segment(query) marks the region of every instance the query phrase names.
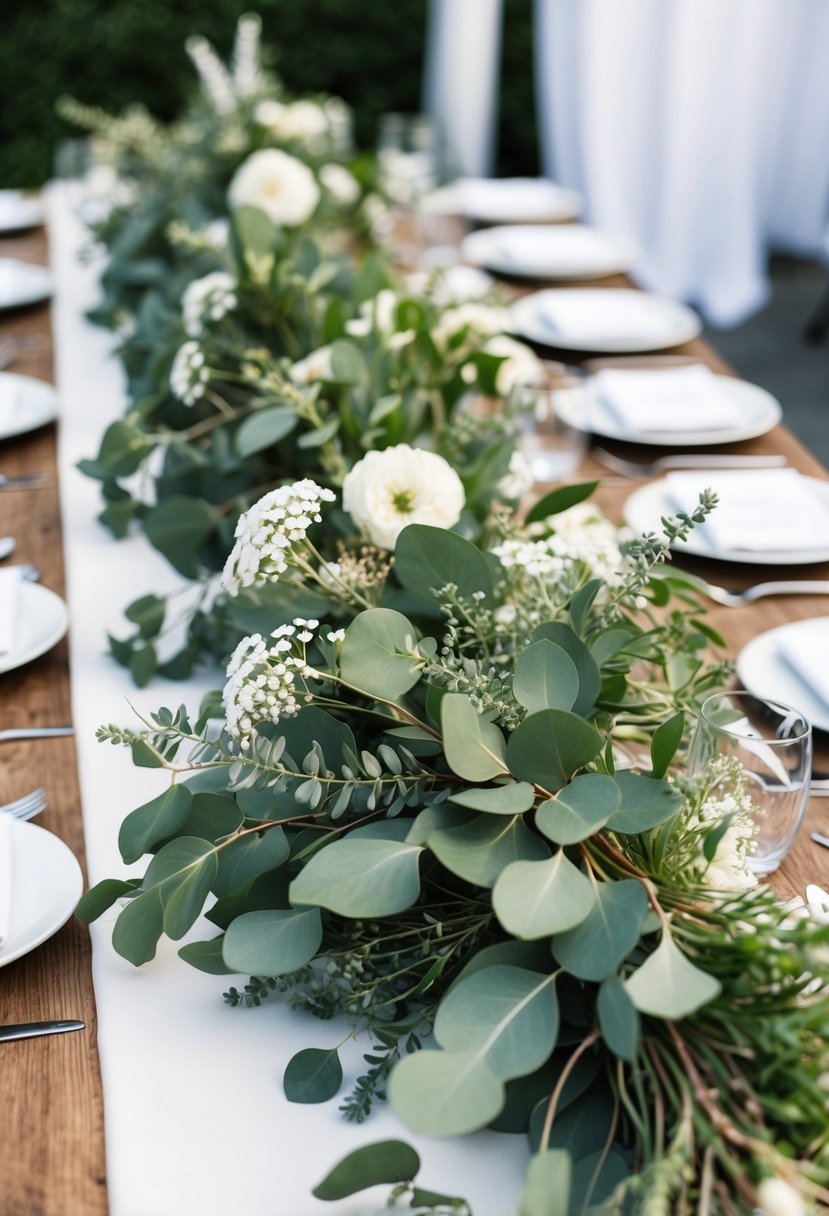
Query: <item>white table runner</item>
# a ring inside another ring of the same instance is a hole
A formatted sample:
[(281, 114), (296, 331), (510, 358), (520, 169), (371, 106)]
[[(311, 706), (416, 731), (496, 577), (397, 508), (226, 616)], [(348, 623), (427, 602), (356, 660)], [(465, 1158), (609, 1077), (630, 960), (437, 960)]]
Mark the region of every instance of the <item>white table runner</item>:
[[(466, 1196), (477, 1216), (513, 1216), (527, 1153), (525, 1137), (484, 1133), (462, 1140), (438, 1141), (412, 1135), (385, 1105), (363, 1126), (349, 1126), (338, 1112), (336, 1099), (322, 1106), (289, 1105), (282, 1094), (281, 1078), (289, 1058), (303, 1046), (333, 1047), (344, 1035), (342, 1027), (290, 1010), (275, 996), (258, 1009), (230, 1009), (220, 994), (238, 979), (202, 975), (176, 958), (177, 945), (163, 941), (156, 959), (138, 970), (115, 954), (111, 945), (113, 913), (92, 925), (94, 987), (98, 1012), (111, 1216), (224, 1216), (234, 1210), (267, 1211), (268, 1216), (315, 1216), (384, 1210), (387, 1186), (342, 1203), (321, 1203), (310, 1190), (343, 1155), (362, 1145), (386, 1138), (404, 1138), (417, 1148), (422, 1160), (420, 1185)], [(146, 690), (136, 690), (127, 672), (106, 655), (106, 631), (119, 633), (125, 603), (143, 593), (169, 591), (182, 581), (141, 536), (117, 543), (95, 519), (101, 508), (98, 485), (77, 472), (77, 461), (96, 454), (105, 425), (123, 415), (126, 388), (110, 335), (87, 322), (84, 313), (96, 300), (97, 266), (80, 266), (76, 256), (85, 237), (64, 185), (49, 190), (51, 253), (57, 288), (53, 314), (57, 385), (60, 399), (59, 467), (71, 626), (72, 697), (90, 881), (128, 874), (116, 849), (119, 826), (126, 813), (162, 790), (164, 774), (133, 767), (127, 750), (97, 743), (94, 732), (101, 723), (131, 724), (130, 702), (143, 714), (163, 704), (197, 706), (203, 691), (221, 682), (219, 673), (182, 683), (157, 680)], [(359, 1076), (364, 1041), (345, 1060), (346, 1079)], [(216, 928), (201, 924), (191, 937), (209, 937)]]

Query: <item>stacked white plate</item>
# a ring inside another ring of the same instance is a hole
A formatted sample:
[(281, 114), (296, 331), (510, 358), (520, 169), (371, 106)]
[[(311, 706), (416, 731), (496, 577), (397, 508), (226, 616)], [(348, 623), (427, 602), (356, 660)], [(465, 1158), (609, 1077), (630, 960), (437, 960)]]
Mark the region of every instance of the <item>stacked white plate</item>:
[(536, 292), (517, 301), (510, 310), (510, 327), (516, 335), (537, 343), (564, 349), (612, 354), (633, 353), (662, 349), (683, 344), (698, 336), (701, 330), (701, 320), (692, 310), (677, 302), (638, 290), (619, 288), (562, 288)]
[(503, 275), (540, 280), (566, 280), (598, 278), (627, 271), (637, 255), (637, 248), (626, 239), (580, 224), (536, 225), (528, 224), (487, 228), (468, 234), (461, 243), (461, 254), (467, 262)]

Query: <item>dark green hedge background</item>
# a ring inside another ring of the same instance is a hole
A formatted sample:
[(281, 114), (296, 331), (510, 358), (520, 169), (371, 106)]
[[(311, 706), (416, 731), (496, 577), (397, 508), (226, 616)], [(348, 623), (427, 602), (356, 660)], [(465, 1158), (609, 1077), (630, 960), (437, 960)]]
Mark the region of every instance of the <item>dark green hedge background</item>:
[[(203, 33), (225, 54), (230, 48), (237, 16), (246, 11), (259, 11), (263, 19), (265, 45), (273, 52), (273, 64), (292, 91), (325, 91), (340, 95), (354, 107), (358, 142), (367, 149), (373, 147), (377, 116), (387, 110), (418, 110), (428, 0), (258, 0), (82, 0), (23, 0), (4, 11), (0, 56), (0, 186), (35, 186), (52, 174), (54, 148), (71, 133), (53, 112), (55, 99), (65, 93), (116, 112), (132, 101), (143, 101), (157, 116), (174, 117), (195, 80), (183, 47), (189, 33)], [(498, 173), (537, 173), (531, 50), (531, 0), (505, 0)]]

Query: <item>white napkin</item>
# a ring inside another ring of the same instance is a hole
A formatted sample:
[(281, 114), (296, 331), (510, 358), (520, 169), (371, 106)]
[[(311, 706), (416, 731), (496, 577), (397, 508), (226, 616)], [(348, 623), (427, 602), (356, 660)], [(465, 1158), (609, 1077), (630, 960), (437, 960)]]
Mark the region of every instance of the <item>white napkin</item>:
[(807, 688), (819, 698), (829, 710), (829, 655), (816, 646), (814, 634), (789, 631), (780, 634), (777, 640), (777, 646), (779, 653)]
[(719, 504), (702, 525), (713, 552), (734, 551), (807, 551), (829, 548), (829, 512), (805, 479), (794, 469), (736, 471), (722, 472), (703, 470), (670, 473), (666, 479), (668, 496), (677, 509), (691, 513), (698, 503), (699, 493), (707, 487), (719, 494)]
[(539, 316), (559, 338), (600, 345), (603, 339), (624, 340), (645, 340), (660, 339), (666, 328), (666, 318), (659, 301), (655, 301), (644, 293), (629, 291), (605, 291), (598, 295), (587, 290), (545, 293), (543, 308), (539, 310)]
[(493, 179), (461, 178), (456, 184), (461, 213), (474, 216), (481, 210), (488, 214), (493, 210), (513, 220), (530, 219), (556, 208), (560, 199), (560, 188), (543, 178), (513, 178)]
[(688, 432), (708, 430), (730, 429), (744, 421), (743, 409), (722, 388), (713, 373), (704, 365), (696, 364), (663, 370), (623, 369), (613, 368), (602, 369), (592, 378), (596, 391), (613, 415), (632, 433), (665, 432)]
[(10, 567), (0, 570), (0, 655), (9, 654), (14, 648), (16, 643), (17, 629), (17, 615), (21, 577), (20, 567)]
[(16, 424), (19, 416), (20, 382), (12, 376), (0, 376), (0, 431)]
[(516, 268), (531, 269), (535, 274), (565, 275), (569, 272), (581, 273), (594, 268), (598, 269), (619, 258), (620, 248), (609, 235), (586, 226), (574, 224), (486, 230), (494, 253), (504, 264), (514, 264)]
[(11, 926), (12, 838), (12, 827), (11, 816), (4, 812), (0, 811), (0, 946), (2, 946), (9, 934)]

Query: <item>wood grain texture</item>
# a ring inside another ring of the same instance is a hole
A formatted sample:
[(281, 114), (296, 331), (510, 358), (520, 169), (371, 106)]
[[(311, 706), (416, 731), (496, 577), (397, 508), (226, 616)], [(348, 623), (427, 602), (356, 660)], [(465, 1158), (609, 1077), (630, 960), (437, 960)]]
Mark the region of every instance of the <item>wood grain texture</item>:
[[(87, 930), (73, 919), (52, 939), (27, 957), (0, 969), (0, 1022), (19, 1022), (62, 1017), (82, 1018), (88, 1027), (84, 1032), (0, 1045), (0, 1216), (102, 1216), (107, 1212), (101, 1082), (96, 1049), (96, 1021)], [(61, 529), (56, 482), (56, 434), (53, 426), (0, 445), (0, 471), (8, 473), (50, 471), (54, 481), (45, 489), (0, 493), (0, 535), (13, 534), (18, 540), (17, 558), (40, 566), (43, 584), (64, 595)], [(0, 803), (44, 785), (50, 803), (39, 821), (65, 841), (83, 863), (83, 835), (74, 743), (71, 738), (0, 744)], [(60, 724), (71, 720), (66, 641), (46, 655), (18, 671), (0, 675), (0, 727)], [(825, 614), (827, 601), (814, 597), (769, 599), (739, 610), (712, 607), (705, 617), (726, 639), (731, 657), (755, 634), (787, 621)], [(829, 853), (809, 841), (808, 827), (829, 829), (829, 800), (814, 799), (796, 846), (772, 882), (781, 895), (801, 894), (808, 880), (829, 887)], [(10, 369), (52, 380), (48, 307), (42, 306), (0, 316), (0, 332), (41, 336), (47, 345), (40, 351), (26, 351)], [(783, 427), (767, 435), (736, 446), (733, 451), (784, 453), (792, 465), (813, 476), (826, 477), (826, 472)], [(779, 571), (720, 565), (683, 557), (676, 562), (712, 580), (742, 587), (761, 578), (793, 575), (791, 566)], [(589, 457), (582, 472), (604, 480), (596, 499), (610, 517), (620, 521), (623, 501), (636, 485), (611, 482), (606, 471)], [(47, 264), (46, 236), (40, 232), (0, 242), (0, 254)], [(730, 370), (715, 353), (698, 340), (670, 352), (690, 354), (722, 373)], [(601, 442), (620, 454), (645, 461), (654, 454), (646, 448)], [(797, 577), (829, 578), (829, 568), (797, 567)], [(829, 767), (829, 744), (818, 748), (821, 767)], [(595, 286), (630, 286), (619, 275)], [(584, 358), (560, 353), (569, 362), (584, 362)]]
[[(82, 1032), (0, 1044), (0, 1216), (102, 1216), (107, 1210), (105, 1179), (102, 1096), (96, 1042), (96, 1013), (92, 986), (88, 930), (73, 918), (60, 932), (34, 952), (0, 969), (0, 1022), (11, 1023), (78, 1017), (87, 1024)], [(52, 481), (44, 488), (0, 492), (0, 534), (18, 538), (14, 559), (38, 565), (42, 583), (63, 596), (65, 588), (56, 463), (56, 426), (52, 425), (0, 444), (0, 469), (3, 473), (50, 472)], [(74, 740), (70, 737), (0, 744), (0, 803), (43, 785), (49, 804), (37, 821), (64, 841), (84, 865), (83, 832)], [(71, 722), (68, 646), (65, 639), (50, 652), (22, 668), (0, 675), (0, 726), (55, 725)], [(53, 380), (48, 304), (0, 315), (0, 332), (42, 337), (43, 347), (24, 351), (8, 370)], [(0, 242), (0, 255), (48, 265), (48, 248), (44, 232)]]

